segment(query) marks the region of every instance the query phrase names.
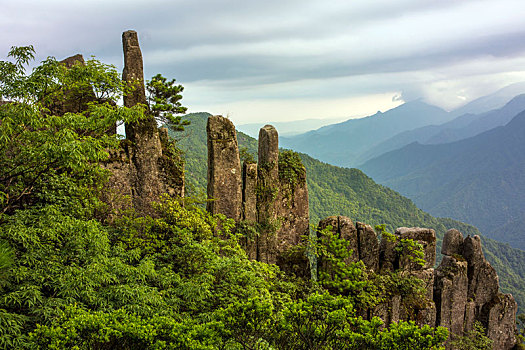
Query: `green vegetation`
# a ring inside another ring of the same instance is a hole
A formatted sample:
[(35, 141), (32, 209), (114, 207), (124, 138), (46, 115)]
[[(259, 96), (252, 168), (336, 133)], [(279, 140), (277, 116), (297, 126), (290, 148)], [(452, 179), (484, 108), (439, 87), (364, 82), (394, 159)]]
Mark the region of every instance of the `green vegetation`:
[(181, 116), (175, 116), (175, 114), (181, 114), (186, 112), (187, 108), (182, 106), (180, 100), (183, 98), (181, 94), (184, 89), (182, 85), (175, 85), (176, 79), (169, 81), (159, 73), (146, 82), (146, 90), (148, 94), (147, 100), (150, 113), (155, 117), (157, 121), (167, 125), (171, 129), (174, 131), (183, 131), (185, 126), (189, 125), (189, 121), (183, 120)]
[[(132, 211), (122, 213), (107, 222), (103, 214), (105, 205), (99, 198), (109, 175), (99, 164), (120, 146), (118, 138), (105, 132), (118, 121), (131, 122), (143, 118), (145, 109), (140, 106), (129, 109), (107, 101), (117, 101), (127, 88), (118, 78), (114, 68), (92, 60), (68, 70), (51, 57), (27, 76), (23, 68), (33, 54), (32, 48), (12, 50), (11, 55), (16, 62), (0, 62), (0, 95), (12, 101), (0, 105), (0, 149), (2, 153), (0, 171), (0, 285), (0, 348), (9, 349), (359, 349), (440, 349), (448, 334), (445, 328), (418, 327), (412, 322), (394, 323), (384, 329), (378, 317), (368, 321), (356, 316), (363, 299), (369, 306), (381, 301), (373, 295), (374, 288), (363, 288), (357, 293), (347, 286), (325, 289), (322, 285), (285, 274), (275, 266), (249, 260), (239, 244), (241, 236), (233, 230), (234, 223), (222, 215), (212, 215), (204, 211), (195, 200), (164, 197), (155, 205), (156, 217), (139, 217)], [(56, 116), (48, 106), (87, 90), (93, 81), (98, 82), (104, 96), (91, 99), (85, 111)], [(350, 271), (341, 270), (330, 285), (337, 286), (344, 282), (359, 286), (367, 275), (357, 263)], [(342, 243), (335, 240), (324, 251), (339, 247)], [(331, 263), (340, 266), (336, 253)], [(367, 286), (375, 281), (364, 281)]]

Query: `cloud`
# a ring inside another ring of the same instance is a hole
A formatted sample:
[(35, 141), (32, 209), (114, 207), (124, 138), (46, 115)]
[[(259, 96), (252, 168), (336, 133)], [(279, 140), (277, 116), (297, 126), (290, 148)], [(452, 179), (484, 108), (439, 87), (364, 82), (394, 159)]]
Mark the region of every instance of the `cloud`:
[(201, 106), (249, 101), (289, 100), (292, 106), (297, 99), (310, 98), (331, 100), (362, 97), (366, 95), (402, 93), (393, 100), (422, 98), (448, 108), (458, 103), (460, 95), (470, 99), (522, 78), (523, 66), (525, 25), (521, 15), (525, 9), (523, 1), (510, 0), (424, 1), (417, 0), (331, 1), (270, 0), (266, 1), (217, 0), (134, 1), (88, 1), (78, 2), (53, 0), (44, 2), (21, 0), (3, 4), (0, 16), (0, 57), (13, 45), (35, 44), (40, 60), (50, 55), (62, 58), (81, 51), (86, 56), (95, 55), (102, 60), (122, 68), (120, 34), (126, 29), (138, 30), (145, 61), (146, 77), (161, 72), (166, 76), (173, 77), (186, 86), (187, 99)]

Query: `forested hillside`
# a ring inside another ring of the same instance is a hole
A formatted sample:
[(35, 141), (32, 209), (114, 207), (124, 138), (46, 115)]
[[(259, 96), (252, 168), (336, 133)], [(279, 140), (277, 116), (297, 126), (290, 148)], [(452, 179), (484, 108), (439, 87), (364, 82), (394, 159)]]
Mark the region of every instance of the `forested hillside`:
[[(438, 245), (446, 229), (457, 228), (465, 235), (480, 234), (475, 227), (455, 220), (434, 217), (416, 207), (411, 200), (388, 188), (376, 183), (359, 170), (338, 167), (321, 162), (304, 154), (299, 154), (307, 170), (307, 179), (310, 207), (310, 222), (315, 225), (321, 218), (333, 215), (343, 215), (372, 225), (383, 224), (391, 230), (403, 226), (412, 226), (429, 227), (435, 229), (438, 235)], [(185, 116), (191, 123), (183, 133), (174, 134), (186, 155), (187, 187), (190, 193), (205, 193), (206, 189), (207, 154), (206, 147), (206, 121), (209, 113), (198, 113)], [(522, 267), (525, 263), (525, 252), (514, 249), (507, 245), (483, 237), (485, 255), (498, 272), (502, 289), (513, 294), (521, 308), (525, 307), (525, 272)], [(248, 153), (256, 157), (258, 141), (238, 131), (238, 140), (241, 154)]]

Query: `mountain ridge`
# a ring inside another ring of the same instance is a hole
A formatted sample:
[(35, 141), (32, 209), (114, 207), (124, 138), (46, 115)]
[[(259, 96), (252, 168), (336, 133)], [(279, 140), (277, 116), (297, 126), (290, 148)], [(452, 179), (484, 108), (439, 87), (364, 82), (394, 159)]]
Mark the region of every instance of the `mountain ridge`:
[(499, 232), (502, 226), (519, 218), (525, 205), (524, 197), (525, 179), (525, 143), (522, 136), (525, 131), (525, 111), (516, 115), (506, 126), (500, 126), (470, 138), (446, 144), (428, 145), (414, 143), (375, 158), (362, 165), (361, 169), (378, 181), (414, 199), (417, 204), (435, 215), (451, 217), (474, 224), (489, 236), (511, 244), (518, 248), (525, 249), (525, 244), (518, 237), (522, 237), (516, 229), (511, 232)]

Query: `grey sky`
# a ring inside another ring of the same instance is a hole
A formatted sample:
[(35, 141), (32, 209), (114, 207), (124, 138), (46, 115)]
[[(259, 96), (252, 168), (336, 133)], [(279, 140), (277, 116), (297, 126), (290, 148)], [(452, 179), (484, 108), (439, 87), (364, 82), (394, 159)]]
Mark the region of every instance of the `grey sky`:
[(344, 118), (366, 115), (393, 107), (403, 100), (419, 98), (448, 109), (514, 82), (525, 81), (525, 2), (521, 0), (351, 0), (339, 1), (277, 0), (255, 1), (250, 0), (122, 1), (46, 1), (0, 0), (0, 58), (4, 58), (11, 45), (35, 44), (39, 60), (51, 55), (60, 59), (79, 52), (122, 68), (120, 35), (124, 30), (133, 29), (138, 31), (145, 62), (146, 78), (160, 72), (169, 78), (174, 77), (185, 86), (184, 102), (191, 110), (227, 114), (237, 123), (315, 118)]

